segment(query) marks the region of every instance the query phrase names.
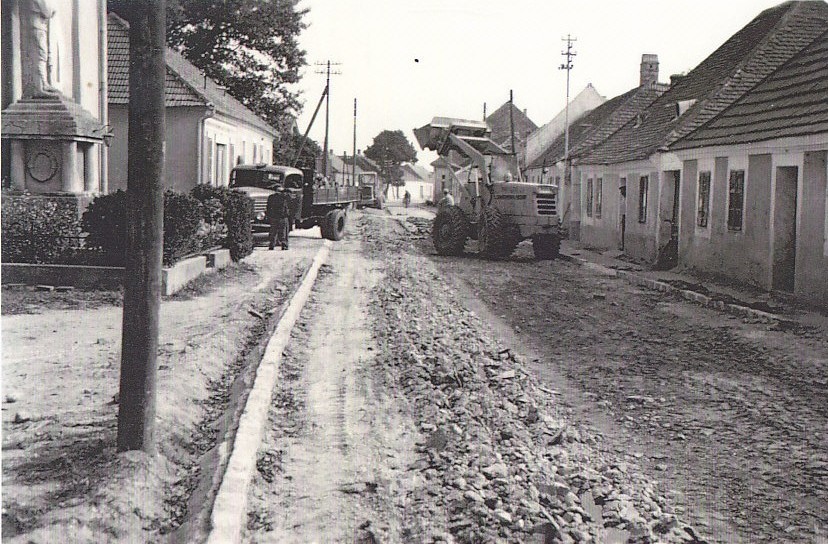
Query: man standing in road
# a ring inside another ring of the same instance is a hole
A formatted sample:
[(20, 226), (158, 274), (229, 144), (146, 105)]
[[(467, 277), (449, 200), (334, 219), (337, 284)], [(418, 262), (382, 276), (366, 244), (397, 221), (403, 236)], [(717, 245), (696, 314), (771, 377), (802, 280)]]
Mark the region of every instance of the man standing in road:
[(411, 196), (408, 190), (406, 190), (404, 194), (403, 201), (405, 209), (406, 208), (408, 208), (411, 200)]
[(450, 192), (448, 188), (443, 188), (443, 198), (439, 201), (438, 206), (438, 211), (446, 208), (455, 205), (454, 199)]
[(278, 189), (269, 196), (267, 202), (267, 209), (266, 213), (270, 224), (269, 239), (269, 250), (273, 250), (277, 241), (283, 250), (288, 250), (288, 236), (290, 211), (288, 199), (288, 193), (283, 189)]

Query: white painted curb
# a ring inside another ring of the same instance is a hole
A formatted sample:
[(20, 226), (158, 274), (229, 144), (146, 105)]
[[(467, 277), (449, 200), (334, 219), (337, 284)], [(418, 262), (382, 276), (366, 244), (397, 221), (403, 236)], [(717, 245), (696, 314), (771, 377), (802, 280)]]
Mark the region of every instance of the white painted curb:
[(325, 240), (322, 248), (318, 251), (308, 272), (290, 302), (267, 345), (262, 359), (257, 369), (255, 379), (241, 416), (229, 460), (211, 512), (210, 521), (211, 527), (206, 544), (228, 544), (240, 542), (245, 521), (249, 488), (256, 465), (257, 456), (269, 410), (273, 391), (276, 384), (282, 354), (289, 341), (292, 330), (308, 298), (320, 268), (327, 258), (330, 250), (331, 241)]

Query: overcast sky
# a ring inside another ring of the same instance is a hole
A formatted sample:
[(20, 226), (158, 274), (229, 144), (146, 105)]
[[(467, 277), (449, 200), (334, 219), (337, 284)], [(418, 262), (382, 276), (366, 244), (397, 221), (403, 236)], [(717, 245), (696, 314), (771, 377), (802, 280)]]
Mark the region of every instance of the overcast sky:
[[(317, 62), (336, 61), (341, 75), (332, 76), (329, 144), (334, 153), (351, 152), (353, 143), (353, 99), (358, 98), (357, 148), (364, 150), (380, 131), (401, 129), (419, 152), (420, 164), (427, 166), (437, 155), (420, 150), (410, 129), (427, 124), (434, 115), (482, 119), (484, 101), (490, 113), (507, 101), (512, 88), (515, 104), (541, 127), (565, 107), (566, 73), (558, 68), (562, 62), (563, 39), (568, 33), (577, 39), (570, 85), (572, 97), (590, 83), (607, 99), (638, 86), (641, 53), (657, 53), (660, 64), (660, 81), (667, 82), (671, 74), (688, 72), (761, 11), (781, 2), (777, 0), (410, 0), (301, 0), (300, 6), (311, 9), (305, 19), (309, 26), (300, 37), (300, 44), (307, 52), (307, 66), (300, 86), (305, 107), (297, 123), (304, 133), (324, 86), (324, 75), (315, 74)], [(324, 138), (324, 105), (309, 135), (322, 145)]]

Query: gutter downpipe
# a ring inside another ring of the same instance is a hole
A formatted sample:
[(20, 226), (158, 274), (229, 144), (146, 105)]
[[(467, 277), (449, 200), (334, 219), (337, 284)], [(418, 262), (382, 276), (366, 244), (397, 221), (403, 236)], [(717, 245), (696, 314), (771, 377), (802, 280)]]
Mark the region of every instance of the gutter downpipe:
[(203, 176), (204, 172), (203, 155), (203, 148), (205, 124), (206, 120), (213, 117), (215, 114), (215, 108), (209, 101), (206, 105), (206, 113), (198, 120), (197, 149), (197, 184), (203, 184), (204, 180)]
[[(108, 23), (106, 7), (106, 0), (98, 0), (99, 31), (99, 66), (98, 70), (99, 86), (99, 120), (104, 129), (109, 133), (108, 106), (108, 60), (107, 41)], [(100, 146), (100, 158), (99, 165), (100, 169), (99, 190), (101, 194), (108, 194), (108, 178), (109, 159), (108, 154), (108, 140), (105, 136)]]

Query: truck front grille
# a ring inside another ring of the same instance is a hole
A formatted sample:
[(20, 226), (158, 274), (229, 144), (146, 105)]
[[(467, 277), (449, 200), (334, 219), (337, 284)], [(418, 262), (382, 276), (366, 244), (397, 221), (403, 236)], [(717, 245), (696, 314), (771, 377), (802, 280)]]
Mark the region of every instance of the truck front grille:
[(260, 212), (266, 212), (267, 208), (267, 198), (253, 198), (254, 208), (254, 216)]
[(547, 216), (552, 216), (557, 215), (557, 211), (556, 194), (536, 194), (536, 206), (538, 215)]

